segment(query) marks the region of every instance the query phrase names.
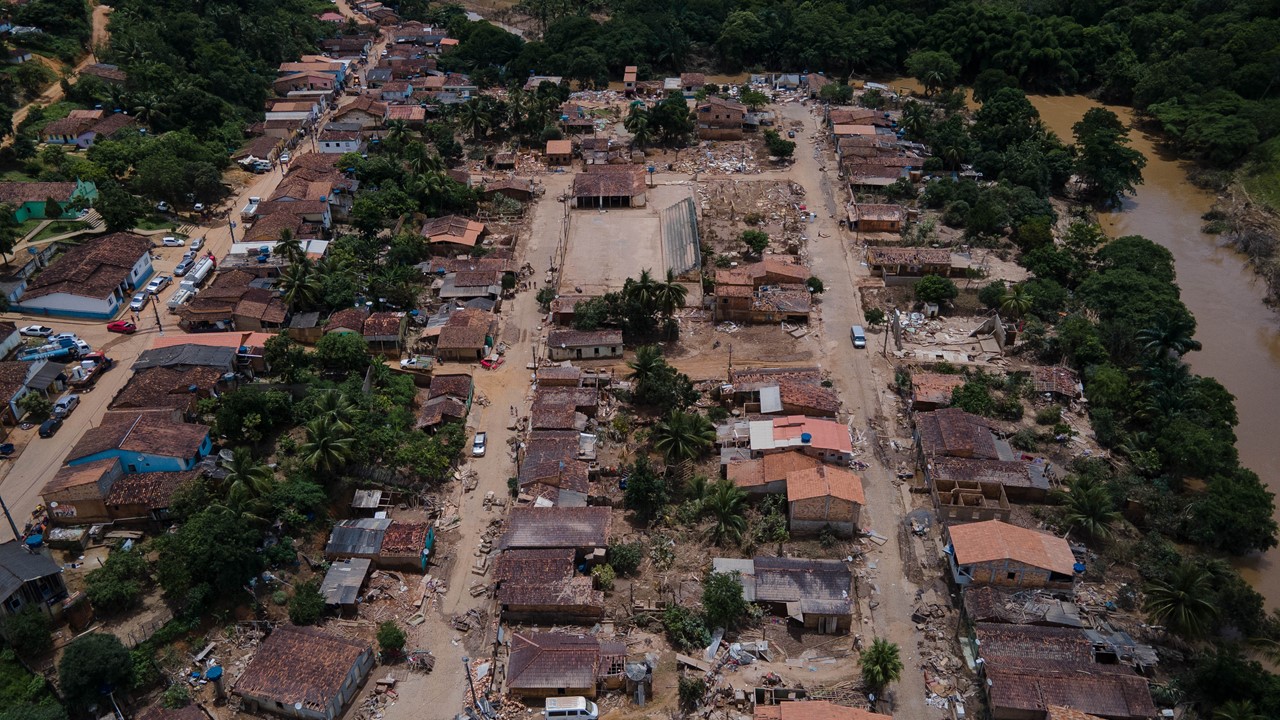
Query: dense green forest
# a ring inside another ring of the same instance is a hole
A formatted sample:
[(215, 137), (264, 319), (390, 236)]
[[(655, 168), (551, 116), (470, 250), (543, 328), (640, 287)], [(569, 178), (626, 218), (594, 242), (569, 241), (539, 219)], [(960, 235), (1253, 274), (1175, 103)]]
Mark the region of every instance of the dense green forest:
[[(1180, 151), (1211, 163), (1228, 165), (1280, 130), (1280, 6), (1276, 0), (1224, 0), (1220, 2), (1089, 0), (1030, 0), (1026, 2), (955, 0), (867, 0), (856, 2), (749, 2), (745, 0), (618, 0), (600, 5), (552, 0), (526, 0), (518, 8), (546, 27), (541, 40), (522, 44), (494, 28), (476, 29), (487, 41), (460, 49), (460, 59), (473, 68), (500, 68), (516, 79), (533, 70), (590, 81), (619, 76), (626, 65), (639, 64), (642, 76), (698, 69), (736, 71), (755, 69), (822, 71), (835, 76), (902, 72), (913, 52), (944, 52), (955, 68), (942, 84), (971, 82), (987, 71), (1005, 74), (1027, 92), (1093, 93), (1108, 102), (1131, 104), (1151, 117)], [(599, 22), (581, 13), (598, 8), (609, 19)], [(425, 4), (405, 1), (404, 12), (412, 14)]]

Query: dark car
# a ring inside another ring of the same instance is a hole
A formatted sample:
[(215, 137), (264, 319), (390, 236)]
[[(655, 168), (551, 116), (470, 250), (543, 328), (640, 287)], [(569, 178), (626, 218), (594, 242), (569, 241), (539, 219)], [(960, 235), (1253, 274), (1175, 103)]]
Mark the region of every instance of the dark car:
[(54, 417), (45, 421), (39, 428), (39, 435), (42, 439), (51, 437), (57, 433), (63, 423), (63, 418)]
[(12, 455), (15, 451), (15, 445), (12, 443), (4, 443), (0, 445), (0, 457), (7, 457)]

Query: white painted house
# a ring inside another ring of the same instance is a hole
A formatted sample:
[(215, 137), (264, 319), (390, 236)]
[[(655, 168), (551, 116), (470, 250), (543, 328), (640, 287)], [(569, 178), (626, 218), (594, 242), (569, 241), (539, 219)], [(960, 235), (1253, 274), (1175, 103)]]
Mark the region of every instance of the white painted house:
[(113, 318), (137, 288), (142, 287), (153, 272), (150, 254), (151, 242), (148, 238), (130, 233), (120, 232), (89, 240), (58, 257), (42, 272), (35, 276), (21, 293), (14, 309), (20, 312), (104, 319)]

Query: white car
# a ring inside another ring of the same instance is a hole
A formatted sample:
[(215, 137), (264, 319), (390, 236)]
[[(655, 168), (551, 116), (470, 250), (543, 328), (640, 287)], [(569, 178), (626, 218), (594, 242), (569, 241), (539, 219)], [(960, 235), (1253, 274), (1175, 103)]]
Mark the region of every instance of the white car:
[(169, 204), (165, 201), (159, 201), (156, 206), (156, 210), (160, 212), (168, 212), (171, 208)]
[(162, 245), (166, 247), (181, 247), (185, 245), (185, 240), (174, 236), (165, 236), (162, 240)]
[(157, 275), (149, 282), (145, 289), (147, 293), (155, 295), (168, 286), (171, 282), (171, 277), (164, 275)]
[(55, 331), (51, 328), (46, 326), (36, 325), (31, 325), (21, 328), (19, 331), (21, 335), (29, 337), (50, 337)]
[(289, 163), (291, 160), (291, 155), (288, 151), (280, 154), (279, 158), (279, 162), (284, 163)]
[(193, 240), (190, 246), (191, 251), (199, 251), (203, 247), (205, 240), (202, 236)]
[(78, 405), (80, 401), (80, 396), (76, 394), (70, 394), (61, 398), (54, 404), (52, 412), (54, 417), (67, 418)]
[(201, 213), (205, 211), (205, 205), (202, 203), (195, 203), (193, 206), (193, 210), (198, 213)]
[(481, 457), (485, 455), (487, 442), (487, 432), (478, 432), (475, 436), (473, 441), (472, 452), (472, 457)]
[(145, 308), (151, 296), (150, 294), (143, 292), (135, 295), (132, 299), (129, 307), (132, 312), (139, 312)]

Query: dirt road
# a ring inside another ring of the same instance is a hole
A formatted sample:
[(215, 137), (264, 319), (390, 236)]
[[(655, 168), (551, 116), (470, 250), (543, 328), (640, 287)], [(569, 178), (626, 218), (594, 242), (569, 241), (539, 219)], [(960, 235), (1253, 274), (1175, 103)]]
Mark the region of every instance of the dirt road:
[[(105, 46), (109, 39), (108, 22), (112, 7), (100, 4), (93, 7), (90, 49), (83, 59), (76, 65), (68, 78), (68, 83), (73, 84), (77, 81), (79, 71), (89, 65), (97, 62), (95, 50)], [(63, 99), (64, 93), (60, 80), (47, 87), (39, 97), (15, 111), (12, 120), (12, 126), (15, 132), (28, 115), (31, 109), (36, 106), (47, 106)], [(13, 140), (12, 134), (5, 138), (0, 147), (8, 146)]]
[[(827, 165), (820, 151), (815, 159), (815, 141), (822, 136), (819, 119), (811, 115), (809, 108), (796, 104), (782, 105), (782, 113), (789, 121), (803, 121), (807, 129), (798, 139), (791, 177), (805, 188), (811, 210), (819, 214), (809, 234), (808, 262), (827, 289), (821, 297), (821, 324), (826, 347), (822, 365), (830, 370), (855, 428), (868, 430), (881, 405), (880, 388), (885, 388), (884, 369), (876, 366), (873, 349), (854, 349), (848, 337), (848, 325), (864, 323), (857, 282), (868, 274), (850, 248), (850, 236), (840, 230), (837, 221), (841, 208), (837, 206), (830, 174), (820, 169)], [(868, 453), (869, 470), (863, 471), (871, 529), (890, 540), (867, 555), (877, 566), (872, 572), (873, 633), (899, 644), (904, 667), (901, 681), (889, 689), (895, 700), (893, 716), (905, 720), (925, 720), (939, 715), (925, 704), (926, 691), (918, 651), (918, 636), (911, 616), (918, 588), (906, 578), (903, 553), (898, 544), (898, 526), (907, 512), (904, 497), (892, 482), (893, 473)], [(864, 645), (871, 641), (864, 627)]]
[[(507, 479), (517, 473), (510, 443), (518, 435), (508, 428), (511, 406), (526, 416), (531, 398), (530, 372), (526, 366), (533, 361), (534, 340), (539, 337), (542, 315), (532, 292), (526, 291), (504, 306), (501, 339), (508, 347), (505, 364), (493, 372), (474, 365), (441, 365), (437, 372), (471, 372), (475, 379), (477, 394), (487, 399), (488, 405), (474, 404), (468, 419), (468, 444), (472, 433), (482, 430), (488, 433), (486, 456), (468, 463), (479, 475), (477, 488), (454, 498), (462, 521), (456, 546), (443, 550), (454, 558), (447, 585), (447, 591), (437, 612), (428, 614), (427, 621), (413, 632), (411, 645), (430, 648), (436, 657), (435, 671), (428, 675), (414, 675), (398, 685), (399, 701), (385, 711), (385, 720), (418, 720), (424, 708), (432, 708), (428, 715), (434, 718), (452, 717), (463, 710), (467, 690), (462, 660), (468, 652), (449, 620), (473, 607), (489, 607), (492, 621), (492, 601), (472, 598), (468, 591), (473, 582), (490, 582), (471, 573), (474, 553), (489, 522), (506, 510), (484, 511), (484, 496), (489, 490), (500, 496), (508, 495)], [(533, 264), (538, 278), (547, 270), (547, 262), (558, 241), (563, 210), (556, 198), (565, 193), (573, 176), (566, 174), (545, 175), (546, 192), (533, 210), (530, 237), (520, 239), (517, 262)], [(493, 635), (487, 628), (483, 642), (492, 643)], [(492, 645), (485, 645), (484, 656), (491, 654)]]

